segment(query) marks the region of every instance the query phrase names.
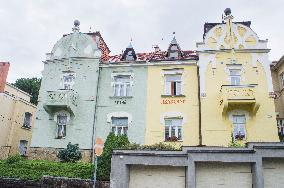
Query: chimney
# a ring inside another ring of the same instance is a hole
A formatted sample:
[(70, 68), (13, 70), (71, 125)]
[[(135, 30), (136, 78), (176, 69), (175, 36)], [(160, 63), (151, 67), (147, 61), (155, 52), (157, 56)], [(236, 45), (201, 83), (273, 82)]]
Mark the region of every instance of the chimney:
[(0, 93), (3, 93), (5, 88), (7, 77), (10, 65), (10, 63), (8, 62), (0, 62)]

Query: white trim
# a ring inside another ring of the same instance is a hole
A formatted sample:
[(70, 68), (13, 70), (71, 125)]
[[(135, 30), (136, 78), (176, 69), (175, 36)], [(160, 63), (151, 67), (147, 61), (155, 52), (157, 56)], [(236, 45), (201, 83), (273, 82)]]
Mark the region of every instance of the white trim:
[(127, 117), (128, 119), (128, 126), (130, 127), (132, 124), (132, 119), (133, 119), (131, 114), (127, 112), (121, 111), (117, 112), (114, 112), (107, 114), (107, 123), (111, 124), (111, 118), (114, 117)]
[(174, 111), (168, 111), (170, 112), (166, 112), (160, 115), (160, 123), (165, 126), (165, 122), (164, 120), (168, 118), (182, 118), (182, 124), (183, 126), (186, 122), (187, 124), (187, 118), (183, 113)]
[(246, 120), (246, 124), (250, 118), (249, 114), (250, 113), (244, 110), (231, 110), (233, 111), (229, 111), (228, 114), (228, 118), (232, 124), (233, 122), (233, 115), (245, 115)]
[(57, 124), (57, 116), (63, 114), (67, 115), (67, 123), (65, 124), (68, 124), (71, 118), (70, 113), (64, 110), (63, 110), (56, 112), (54, 115), (53, 119)]

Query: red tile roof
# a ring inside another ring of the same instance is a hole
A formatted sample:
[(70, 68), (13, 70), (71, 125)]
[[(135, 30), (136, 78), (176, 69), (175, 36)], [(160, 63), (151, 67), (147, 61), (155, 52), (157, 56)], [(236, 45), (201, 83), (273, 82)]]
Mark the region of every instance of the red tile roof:
[[(140, 53), (136, 53), (137, 59), (136, 61), (157, 61), (168, 60), (172, 60), (174, 59), (169, 59), (166, 55), (167, 52), (165, 51), (156, 51), (158, 52)], [(183, 56), (180, 58), (177, 59), (179, 60), (198, 60), (198, 57), (195, 51), (187, 50), (189, 51), (182, 51)], [(122, 54), (117, 55), (109, 56), (109, 62), (112, 63), (116, 63), (121, 62), (121, 58)], [(175, 60), (177, 60), (176, 58)]]

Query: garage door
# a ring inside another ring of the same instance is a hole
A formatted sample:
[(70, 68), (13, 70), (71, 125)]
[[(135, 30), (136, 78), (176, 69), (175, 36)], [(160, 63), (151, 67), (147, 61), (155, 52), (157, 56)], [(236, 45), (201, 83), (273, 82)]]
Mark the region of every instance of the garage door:
[(129, 188), (164, 188), (168, 187), (179, 188), (185, 188), (185, 168), (183, 167), (168, 167), (158, 166), (148, 166), (134, 165), (130, 167), (130, 177)]
[(196, 168), (196, 187), (199, 188), (229, 188), (227, 187), (234, 188), (252, 188), (252, 180), (251, 165), (246, 163), (238, 164), (240, 163), (197, 163)]
[(263, 169), (264, 183), (264, 187), (267, 188), (283, 188), (284, 186), (284, 161), (280, 159), (279, 160), (273, 159), (269, 159), (271, 160), (264, 160), (263, 163)]

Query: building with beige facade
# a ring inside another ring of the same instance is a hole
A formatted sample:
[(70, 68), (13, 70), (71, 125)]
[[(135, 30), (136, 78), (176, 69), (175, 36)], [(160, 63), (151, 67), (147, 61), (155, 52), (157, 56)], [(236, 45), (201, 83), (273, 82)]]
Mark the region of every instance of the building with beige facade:
[(32, 135), (32, 130), (35, 114), (36, 108), (37, 107), (30, 103), (30, 95), (23, 91), (6, 82), (7, 77), (9, 68), (9, 63), (5, 62), (0, 62), (0, 71), (1, 75), (0, 91), (0, 126), (1, 130), (0, 135), (0, 159), (4, 159), (10, 156), (18, 153), (24, 156), (28, 155), (27, 154), (27, 148), (29, 147)]
[(271, 67), (271, 71), (273, 84), (274, 94), (274, 100), (275, 104), (276, 116), (278, 131), (279, 139), (283, 141), (284, 135), (284, 97), (283, 93), (284, 89), (284, 56), (282, 56), (282, 58), (278, 61), (276, 61), (272, 62)]

